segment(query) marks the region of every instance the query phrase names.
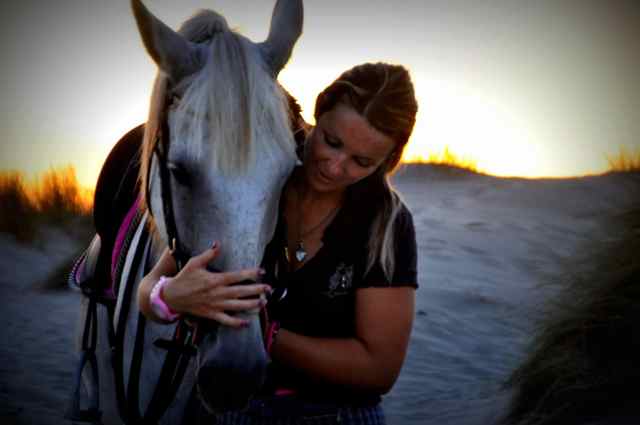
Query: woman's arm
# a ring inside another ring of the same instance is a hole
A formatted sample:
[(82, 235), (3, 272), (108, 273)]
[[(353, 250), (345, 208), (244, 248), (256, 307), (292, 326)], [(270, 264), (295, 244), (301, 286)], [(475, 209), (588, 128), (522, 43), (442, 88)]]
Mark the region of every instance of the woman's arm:
[(170, 252), (166, 249), (152, 270), (142, 280), (138, 288), (137, 297), (140, 311), (149, 319), (164, 323), (161, 319), (156, 316), (151, 308), (149, 299), (151, 291), (161, 276), (173, 276), (166, 285), (162, 293), (163, 300), (172, 310), (182, 314), (189, 314), (214, 320), (222, 324), (234, 327), (240, 327), (246, 324), (245, 321), (227, 314), (226, 312), (248, 310), (264, 306), (264, 297), (253, 299), (243, 299), (247, 297), (259, 296), (270, 290), (269, 286), (261, 283), (242, 285), (235, 284), (245, 280), (252, 280), (258, 282), (262, 274), (261, 269), (248, 269), (240, 271), (220, 273), (214, 273), (207, 270), (207, 266), (218, 254), (221, 247), (215, 246), (195, 257), (191, 258), (180, 272), (176, 274), (177, 270), (175, 262)]
[[(138, 306), (141, 313), (149, 319), (158, 322), (164, 322), (159, 318), (157, 317), (151, 308), (150, 301), (150, 294), (153, 287), (158, 281), (161, 276), (174, 276), (177, 270), (175, 262), (168, 249), (165, 249), (160, 258), (153, 268), (142, 280), (138, 287), (137, 296)], [(166, 303), (166, 294), (164, 299)]]
[(414, 314), (415, 289), (411, 287), (360, 288), (356, 293), (356, 338), (339, 339), (313, 338), (281, 329), (272, 347), (272, 355), (280, 362), (300, 371), (316, 381), (353, 388), (362, 391), (384, 394), (390, 390), (397, 379), (405, 357), (411, 331)]

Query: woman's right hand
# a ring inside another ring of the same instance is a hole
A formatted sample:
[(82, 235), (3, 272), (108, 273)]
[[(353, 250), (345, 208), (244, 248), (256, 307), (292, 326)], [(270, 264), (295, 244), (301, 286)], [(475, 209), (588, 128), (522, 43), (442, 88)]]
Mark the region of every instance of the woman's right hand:
[[(226, 313), (244, 311), (264, 307), (267, 299), (262, 295), (270, 292), (270, 287), (264, 283), (237, 284), (248, 279), (258, 283), (265, 272), (258, 268), (229, 272), (212, 272), (207, 269), (207, 265), (216, 258), (220, 251), (219, 243), (199, 255), (191, 258), (179, 272), (167, 282), (163, 289), (162, 298), (168, 306), (176, 312), (210, 319), (231, 327), (242, 327), (248, 325), (247, 321)], [(150, 275), (161, 275), (157, 271), (170, 269), (172, 265), (175, 273), (175, 263), (171, 254), (167, 248), (154, 268)], [(246, 297), (258, 297), (249, 299)]]

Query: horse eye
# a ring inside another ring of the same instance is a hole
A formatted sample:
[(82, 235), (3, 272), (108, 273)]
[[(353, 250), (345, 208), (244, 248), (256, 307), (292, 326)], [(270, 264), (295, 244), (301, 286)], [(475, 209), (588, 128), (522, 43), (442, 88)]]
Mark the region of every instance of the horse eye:
[(168, 168), (175, 179), (179, 184), (186, 186), (190, 185), (190, 178), (189, 174), (187, 170), (183, 165), (171, 162), (168, 164)]

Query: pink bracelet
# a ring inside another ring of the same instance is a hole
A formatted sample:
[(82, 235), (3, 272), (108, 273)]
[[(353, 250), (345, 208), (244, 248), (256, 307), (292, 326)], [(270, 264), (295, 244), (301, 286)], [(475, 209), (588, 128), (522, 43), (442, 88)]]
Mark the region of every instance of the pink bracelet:
[(166, 303), (163, 298), (163, 287), (171, 280), (165, 276), (161, 276), (157, 283), (154, 286), (150, 294), (150, 305), (152, 310), (157, 317), (168, 322), (175, 322), (180, 316), (180, 314), (172, 310)]

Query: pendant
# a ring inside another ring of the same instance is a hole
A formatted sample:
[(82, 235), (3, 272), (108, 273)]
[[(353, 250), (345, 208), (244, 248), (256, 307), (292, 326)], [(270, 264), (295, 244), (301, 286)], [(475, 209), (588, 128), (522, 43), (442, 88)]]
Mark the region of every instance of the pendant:
[(287, 263), (291, 263), (291, 260), (288, 247), (286, 246), (285, 245), (284, 250), (285, 256)]
[(300, 241), (302, 240), (298, 241), (297, 246), (295, 252), (295, 256), (298, 262), (302, 262), (306, 257), (307, 253), (304, 248), (302, 241)]

